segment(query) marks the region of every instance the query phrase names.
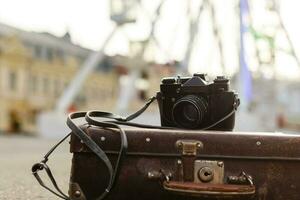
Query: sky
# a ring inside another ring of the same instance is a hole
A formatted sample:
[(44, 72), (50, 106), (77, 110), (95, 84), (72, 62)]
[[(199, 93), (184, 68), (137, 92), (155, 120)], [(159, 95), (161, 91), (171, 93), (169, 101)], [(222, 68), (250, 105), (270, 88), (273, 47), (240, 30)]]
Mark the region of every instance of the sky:
[(100, 47), (102, 42), (102, 38), (106, 37), (106, 35), (112, 27), (113, 23), (109, 22), (109, 6), (108, 1), (91, 0), (87, 1), (77, 0), (79, 1), (65, 0), (28, 0), (24, 1), (14, 0), (0, 0), (0, 21), (7, 24), (27, 30), (40, 31), (46, 31), (54, 34), (60, 36), (64, 34), (68, 29), (71, 33), (74, 41), (77, 43), (90, 48), (96, 49)]
[[(110, 19), (109, 14), (109, 8), (110, 4), (108, 0), (90, 0), (86, 1), (80, 0), (28, 0), (24, 1), (14, 0), (0, 0), (0, 22), (29, 31), (48, 32), (61, 37), (66, 31), (70, 32), (74, 43), (96, 50), (100, 49), (103, 43), (115, 25)], [(237, 51), (238, 30), (237, 17), (237, 0), (215, 0), (216, 19), (219, 27), (222, 34), (224, 61), (226, 68), (224, 73), (220, 66), (220, 57), (217, 44), (213, 36), (210, 13), (206, 10), (201, 17), (199, 28), (201, 34), (197, 37), (191, 58), (190, 67), (190, 72), (201, 71), (216, 74), (225, 73), (230, 74), (237, 70), (239, 65)], [(187, 5), (185, 0), (166, 0), (162, 8), (161, 17), (158, 22), (155, 34), (158, 42), (162, 48), (160, 49), (152, 47), (148, 49), (148, 57), (159, 62), (164, 62), (175, 59), (178, 60), (183, 60), (187, 47), (188, 31)], [(138, 21), (134, 24), (127, 25), (123, 28), (119, 30), (106, 50), (110, 54), (128, 54), (130, 50), (128, 38), (133, 41), (145, 39), (150, 32), (151, 15), (161, 0), (142, 0), (145, 10), (139, 9), (138, 14)], [(281, 9), (282, 17), (296, 49), (296, 53), (300, 55), (300, 26), (297, 25), (300, 18), (300, 1), (290, 0), (286, 0), (281, 2)], [(284, 74), (291, 78), (299, 78), (300, 71), (294, 60), (285, 55), (279, 55), (275, 73)], [(255, 5), (254, 17), (257, 23), (257, 27), (263, 28), (265, 22), (266, 24), (270, 17), (265, 14), (263, 0), (252, 0), (251, 4)], [(194, 17), (199, 6), (201, 1), (192, 0), (193, 4), (189, 10)], [(252, 58), (248, 58), (251, 65), (251, 70), (258, 70), (258, 65)], [(281, 39), (278, 44), (286, 44), (285, 39)], [(266, 67), (266, 75), (271, 74)]]

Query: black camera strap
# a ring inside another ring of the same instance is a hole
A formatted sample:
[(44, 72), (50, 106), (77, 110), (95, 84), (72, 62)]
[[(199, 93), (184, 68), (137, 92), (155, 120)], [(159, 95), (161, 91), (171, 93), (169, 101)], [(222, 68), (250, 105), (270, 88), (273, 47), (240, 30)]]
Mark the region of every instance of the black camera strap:
[[(68, 115), (67, 122), (67, 126), (71, 129), (73, 134), (77, 136), (92, 152), (96, 154), (101, 161), (105, 164), (108, 170), (109, 176), (109, 181), (107, 186), (105, 190), (96, 200), (101, 200), (105, 198), (109, 193), (112, 189), (119, 174), (120, 168), (128, 147), (127, 138), (126, 134), (120, 125), (132, 126), (135, 127), (157, 129), (176, 129), (173, 127), (165, 127), (141, 124), (129, 122), (137, 117), (143, 113), (149, 106), (152, 102), (156, 100), (156, 97), (151, 97), (141, 109), (125, 118), (115, 114), (107, 112), (98, 111), (80, 112), (75, 112)], [(74, 120), (84, 117), (88, 124), (104, 128), (111, 128), (119, 130), (121, 140), (121, 144), (117, 160), (114, 169), (111, 163), (105, 152), (76, 124)], [(46, 163), (48, 162), (50, 156), (58, 146), (68, 138), (71, 134), (70, 132), (56, 144), (45, 154), (44, 158), (41, 162), (37, 163), (32, 166), (32, 172), (34, 176), (37, 180), (40, 185), (52, 193), (61, 198), (67, 200), (72, 200), (69, 196), (63, 193), (59, 187), (49, 167)], [(216, 122), (209, 126), (200, 130), (206, 130), (218, 124), (231, 116), (236, 110), (239, 105), (239, 101), (237, 98), (233, 105), (232, 111), (222, 118)], [(53, 186), (56, 190), (52, 189), (46, 185), (40, 177), (38, 171), (45, 170)], [(112, 121), (99, 121), (94, 118), (96, 117), (109, 119)]]
[[(75, 112), (70, 114), (67, 119), (67, 125), (72, 131), (92, 152), (96, 154), (99, 158), (106, 166), (108, 170), (109, 176), (109, 180), (108, 185), (104, 192), (96, 199), (100, 200), (104, 199), (113, 187), (116, 179), (118, 176), (120, 167), (128, 146), (127, 139), (126, 135), (124, 131), (117, 122), (124, 125), (129, 121), (137, 117), (143, 113), (156, 98), (157, 97), (151, 97), (141, 109), (129, 116), (125, 118), (108, 112), (95, 111), (85, 112)], [(89, 125), (97, 126), (105, 128), (114, 128), (119, 130), (121, 141), (121, 143), (117, 161), (114, 169), (111, 163), (104, 151), (78, 126), (76, 124), (74, 120), (78, 118), (83, 118), (84, 116)], [(70, 133), (64, 137), (45, 154), (44, 158), (41, 162), (37, 163), (32, 166), (32, 172), (34, 176), (37, 180), (40, 185), (49, 191), (62, 199), (70, 200), (72, 199), (62, 192), (57, 183), (49, 167), (46, 163), (48, 162), (50, 156), (58, 146), (68, 138), (72, 134)], [(53, 186), (56, 190), (52, 189), (45, 184), (37, 172), (45, 170)], [(92, 117), (98, 117), (115, 120), (116, 121), (98, 121), (93, 119)], [(139, 124), (133, 123), (128, 126), (133, 126), (149, 128), (155, 126), (150, 126)]]

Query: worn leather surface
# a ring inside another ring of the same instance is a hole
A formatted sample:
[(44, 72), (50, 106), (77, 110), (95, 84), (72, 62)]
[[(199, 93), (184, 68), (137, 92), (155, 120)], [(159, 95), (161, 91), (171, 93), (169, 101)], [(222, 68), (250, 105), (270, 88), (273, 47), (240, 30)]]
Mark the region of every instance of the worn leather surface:
[[(299, 146), (300, 142), (300, 136), (292, 134), (257, 132), (229, 132), (213, 131), (169, 130), (130, 128), (131, 129), (124, 129), (127, 134), (129, 146), (127, 152), (144, 154), (174, 154), (175, 156), (180, 154), (180, 150), (175, 145), (176, 141), (184, 139), (185, 140), (198, 140), (203, 143), (204, 147), (201, 151), (198, 151), (198, 155), (242, 156), (248, 157), (252, 156), (271, 157), (300, 158), (300, 150)], [(104, 151), (118, 151), (120, 147), (120, 138), (117, 130), (107, 129), (103, 129), (96, 127), (85, 127), (87, 133)], [(76, 138), (76, 136), (72, 135), (71, 144), (70, 148), (71, 152), (89, 152), (89, 149)]]
[[(300, 137), (296, 135), (292, 135), (276, 133), (251, 133), (229, 132), (219, 132), (215, 131), (209, 132), (200, 131), (174, 130), (130, 129), (125, 129), (128, 139), (128, 153), (124, 160), (117, 183), (108, 198), (111, 200), (139, 200), (143, 199), (148, 200), (158, 199), (186, 200), (192, 198), (186, 196), (173, 194), (164, 190), (160, 181), (147, 178), (149, 172), (162, 170), (168, 174), (172, 174), (172, 181), (182, 180), (181, 173), (177, 171), (182, 168), (178, 166), (178, 160), (182, 159), (180, 149), (177, 148), (175, 144), (177, 140), (187, 139), (198, 140), (203, 143), (203, 148), (197, 151), (196, 160), (215, 160), (224, 161), (225, 177), (236, 175), (243, 171), (252, 176), (256, 192), (253, 199), (258, 200), (300, 200), (300, 189)], [(94, 155), (90, 152), (88, 148), (77, 139), (76, 136), (72, 136), (70, 149), (73, 154), (71, 177), (70, 181), (79, 185), (87, 199), (93, 199), (103, 191), (107, 184), (108, 174), (104, 164)], [(114, 165), (120, 145), (120, 141), (119, 134), (114, 130), (104, 129), (93, 127), (85, 127), (86, 131), (101, 148), (105, 150)]]

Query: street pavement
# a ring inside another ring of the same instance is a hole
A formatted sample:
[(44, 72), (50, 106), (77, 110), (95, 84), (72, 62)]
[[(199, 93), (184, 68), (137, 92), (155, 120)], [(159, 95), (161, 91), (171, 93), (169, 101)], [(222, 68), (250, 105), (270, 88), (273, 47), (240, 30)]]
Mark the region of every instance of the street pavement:
[[(53, 144), (55, 144), (56, 140), (48, 140), (37, 137), (23, 136), (15, 136), (0, 135), (0, 200), (35, 200), (39, 199), (43, 200), (50, 199), (48, 200), (58, 199), (50, 193), (43, 189), (34, 178), (31, 172), (31, 166), (36, 162), (40, 161), (42, 157)], [(62, 187), (63, 191), (67, 192), (71, 161), (71, 155), (68, 149), (68, 141), (55, 152), (54, 156), (50, 158), (49, 163), (53, 173), (57, 179), (58, 184)]]

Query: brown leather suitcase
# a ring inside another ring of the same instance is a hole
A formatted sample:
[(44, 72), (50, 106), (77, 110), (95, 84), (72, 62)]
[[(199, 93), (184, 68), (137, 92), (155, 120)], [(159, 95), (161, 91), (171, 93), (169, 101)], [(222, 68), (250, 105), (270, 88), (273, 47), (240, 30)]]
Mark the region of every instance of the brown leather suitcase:
[[(224, 199), (286, 200), (300, 200), (300, 136), (280, 133), (251, 133), (186, 130), (173, 130), (130, 128), (125, 130), (128, 141), (128, 149), (120, 168), (119, 174), (116, 179), (116, 184), (106, 198), (112, 200), (151, 200)], [(72, 200), (93, 200), (103, 193), (109, 181), (108, 171), (104, 163), (81, 142), (73, 133), (71, 136), (70, 149), (73, 155), (69, 194)], [(114, 166), (117, 159), (120, 146), (120, 136), (117, 129), (106, 129), (90, 126), (83, 126), (84, 131), (103, 149)]]

